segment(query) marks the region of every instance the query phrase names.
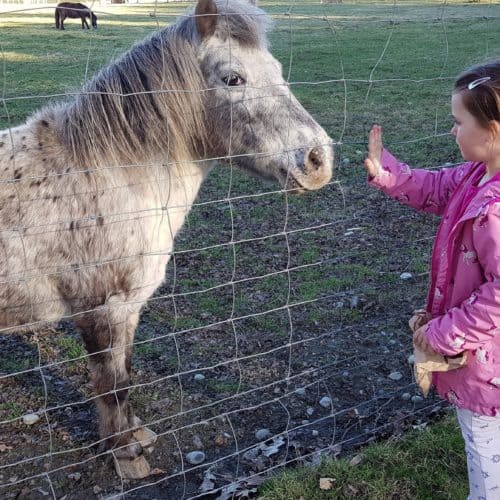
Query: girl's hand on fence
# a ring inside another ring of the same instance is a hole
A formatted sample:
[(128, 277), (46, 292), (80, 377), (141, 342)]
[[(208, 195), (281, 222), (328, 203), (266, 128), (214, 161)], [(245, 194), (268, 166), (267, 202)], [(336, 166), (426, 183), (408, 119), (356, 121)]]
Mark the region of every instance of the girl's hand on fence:
[(413, 337), (413, 342), (414, 346), (419, 348), (421, 350), (430, 355), (438, 354), (433, 349), (429, 343), (426, 336), (426, 325), (423, 325), (414, 332)]
[(371, 131), (370, 129), (368, 144), (368, 155), (364, 162), (364, 164), (370, 178), (376, 177), (382, 169), (381, 159), (383, 146), (382, 139), (382, 127), (379, 125), (373, 125)]

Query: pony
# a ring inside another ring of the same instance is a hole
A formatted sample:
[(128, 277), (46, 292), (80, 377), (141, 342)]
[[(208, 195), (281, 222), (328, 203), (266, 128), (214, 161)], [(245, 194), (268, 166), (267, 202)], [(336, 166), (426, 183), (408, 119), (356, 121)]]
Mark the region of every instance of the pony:
[(85, 84), (81, 93), (38, 110), (24, 124), (0, 132), (0, 333), (30, 330), (67, 317), (80, 329), (88, 355), (88, 369), (99, 420), (100, 442), (122, 461), (142, 456), (141, 444), (132, 436), (138, 423), (128, 402), (132, 349), (141, 308), (164, 280), (167, 263), (172, 255), (175, 235), (179, 232), (205, 178), (216, 163), (233, 165), (258, 176), (278, 182), (282, 189), (297, 193), (316, 190), (326, 185), (332, 177), (333, 155), (332, 140), (293, 95), (282, 75), (281, 64), (270, 54), (266, 33), (272, 22), (260, 8), (246, 0), (199, 0), (193, 10), (170, 26), (157, 31), (106, 66)]
[(81, 19), (82, 29), (86, 28), (90, 29), (89, 25), (86, 18), (90, 19), (93, 28), (97, 28), (97, 17), (88, 7), (81, 3), (62, 2), (57, 5), (55, 9), (55, 21), (56, 29), (64, 30), (64, 20), (67, 18)]

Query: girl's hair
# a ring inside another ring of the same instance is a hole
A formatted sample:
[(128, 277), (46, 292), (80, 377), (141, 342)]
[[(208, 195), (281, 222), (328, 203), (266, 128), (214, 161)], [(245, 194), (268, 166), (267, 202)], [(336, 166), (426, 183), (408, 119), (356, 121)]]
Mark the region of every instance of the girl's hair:
[(466, 108), (478, 121), (481, 126), (487, 129), (491, 129), (493, 120), (500, 122), (500, 59), (496, 59), (473, 67), (467, 70), (457, 77), (454, 87), (454, 92), (462, 92), (462, 100)]

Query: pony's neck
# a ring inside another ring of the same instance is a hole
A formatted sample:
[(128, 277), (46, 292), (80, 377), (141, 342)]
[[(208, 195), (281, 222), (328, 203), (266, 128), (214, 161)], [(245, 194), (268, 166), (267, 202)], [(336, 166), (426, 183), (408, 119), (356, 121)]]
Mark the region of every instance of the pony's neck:
[(59, 128), (64, 144), (72, 154), (75, 163), (87, 167), (99, 167), (105, 165), (128, 165), (149, 163), (160, 159), (164, 162), (198, 160), (204, 156), (206, 140), (206, 127), (202, 89), (204, 85), (194, 52), (192, 42), (184, 37), (174, 27), (159, 32), (135, 46), (115, 62), (105, 68), (85, 86), (83, 93), (66, 106), (62, 115)]

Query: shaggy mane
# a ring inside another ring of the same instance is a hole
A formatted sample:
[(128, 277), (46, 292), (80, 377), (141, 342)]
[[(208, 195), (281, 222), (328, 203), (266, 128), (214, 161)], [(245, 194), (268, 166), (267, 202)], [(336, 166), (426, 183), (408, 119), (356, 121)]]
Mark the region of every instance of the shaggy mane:
[[(170, 27), (162, 29), (134, 46), (117, 60), (101, 70), (90, 82), (85, 85), (81, 94), (63, 108), (58, 127), (64, 144), (70, 151), (76, 164), (86, 168), (102, 165), (135, 165), (157, 160), (160, 154), (167, 162), (203, 158), (209, 140), (205, 117), (203, 90), (206, 86), (195, 55), (195, 48), (198, 42), (194, 18), (191, 12)], [(225, 40), (229, 36), (241, 44), (260, 47), (267, 45), (266, 30), (270, 23), (269, 19), (262, 10), (247, 2), (219, 0), (216, 5), (220, 16), (216, 35)]]

